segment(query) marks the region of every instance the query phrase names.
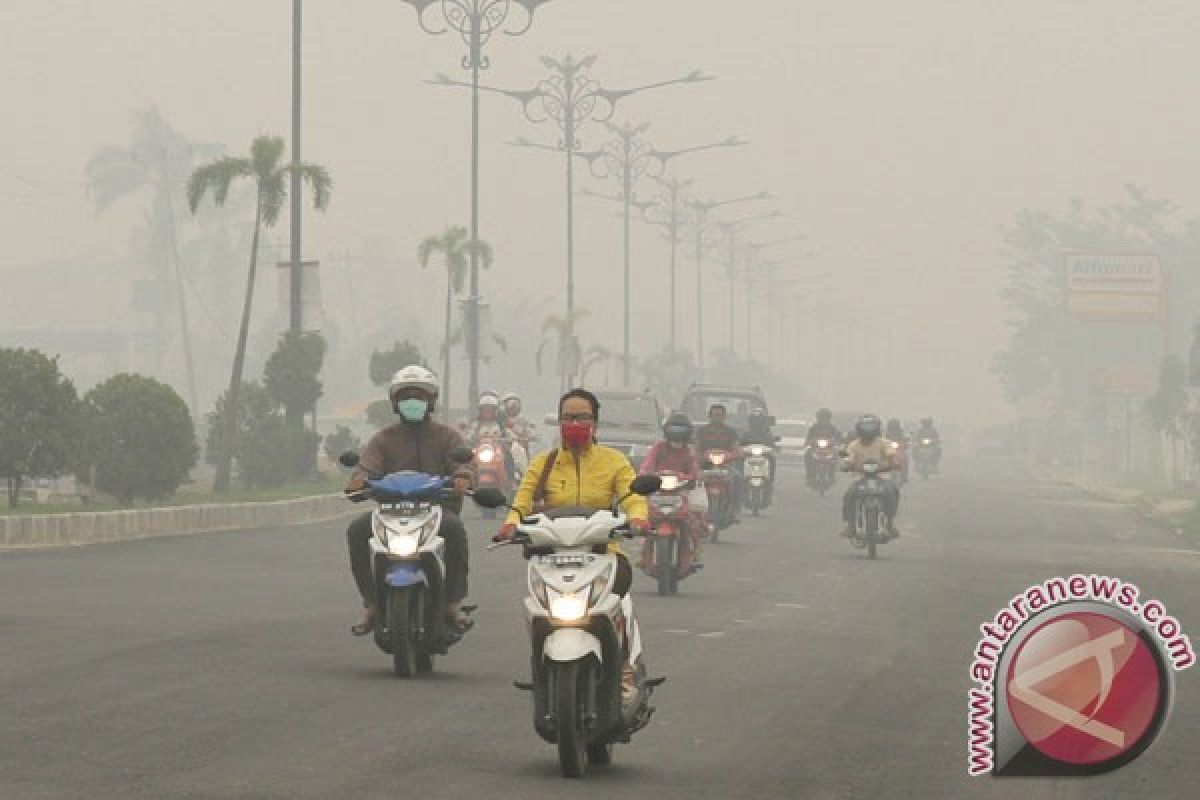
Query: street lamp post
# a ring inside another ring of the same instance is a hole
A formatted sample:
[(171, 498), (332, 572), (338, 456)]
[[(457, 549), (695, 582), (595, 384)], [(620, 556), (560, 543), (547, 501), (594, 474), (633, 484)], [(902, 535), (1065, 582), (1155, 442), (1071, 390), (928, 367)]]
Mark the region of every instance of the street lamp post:
[(677, 177), (652, 176), (664, 187), (662, 194), (643, 209), (643, 216), (646, 221), (660, 226), (666, 230), (670, 245), (670, 318), (669, 349), (673, 354), (677, 349), (677, 251), (680, 240), (680, 233), (684, 220), (683, 193), (693, 183), (695, 179), (681, 179)]
[[(552, 120), (562, 133), (558, 147), (536, 143), (522, 137), (512, 141), (513, 145), (565, 152), (567, 218), (566, 223), (567, 255), (567, 281), (566, 304), (569, 317), (574, 307), (574, 239), (573, 216), (574, 188), (574, 159), (579, 150), (578, 130), (588, 121), (608, 122), (615, 112), (617, 103), (625, 97), (652, 89), (676, 84), (700, 82), (713, 79), (697, 69), (679, 78), (624, 89), (605, 89), (589, 73), (597, 58), (595, 54), (576, 60), (569, 53), (562, 61), (543, 56), (542, 62), (550, 71), (550, 75), (531, 89), (521, 91), (479, 87), (506, 95), (520, 102), (526, 118), (536, 124)], [(444, 78), (441, 83), (452, 83)]]
[(721, 141), (670, 151), (656, 149), (642, 136), (649, 126), (647, 122), (636, 126), (628, 122), (621, 126), (606, 122), (608, 128), (615, 136), (599, 150), (577, 153), (582, 158), (587, 160), (592, 174), (599, 178), (616, 178), (620, 184), (620, 195), (623, 205), (623, 376), (624, 384), (629, 386), (631, 358), (631, 209), (634, 199), (634, 187), (637, 180), (647, 174), (662, 174), (670, 160), (685, 154), (721, 147), (741, 146), (745, 142), (737, 137), (729, 137)]
[[(500, 31), (512, 36), (522, 35), (531, 28), (536, 9), (551, 0), (400, 0), (416, 8), (419, 27), (429, 34), (440, 35), (452, 31), (457, 32), (469, 49), (462, 61), (462, 66), (471, 72), (471, 135), (471, 208), (470, 221), (472, 241), (479, 242), (479, 74), (490, 66), (490, 60), (483, 52), (483, 48), (493, 35)], [(470, 255), (469, 294), (465, 306), (465, 340), (470, 366), (468, 398), (476, 398), (479, 393), (480, 348), (479, 343), (479, 310), (480, 300), (478, 248), (472, 248)], [(523, 7), (526, 18), (524, 27), (511, 30), (505, 28), (513, 5)], [(441, 28), (431, 26), (426, 11), (435, 6), (441, 9)]]
[(736, 353), (735, 333), (736, 329), (736, 278), (738, 255), (738, 233), (740, 228), (748, 223), (783, 216), (779, 210), (731, 221), (723, 221), (715, 223), (716, 227), (721, 230), (728, 245), (726, 268), (729, 285), (729, 351)]
[(753, 361), (752, 318), (753, 286), (756, 273), (782, 264), (784, 260), (778, 259), (765, 262), (758, 260), (764, 251), (783, 244), (804, 240), (804, 236), (791, 236), (767, 242), (747, 242), (745, 246), (747, 258), (744, 274), (746, 281), (745, 298), (746, 343), (747, 357)]
[(704, 369), (704, 313), (703, 272), (705, 236), (707, 226), (711, 224), (708, 217), (715, 208), (753, 200), (768, 199), (772, 196), (764, 191), (757, 194), (732, 198), (721, 201), (692, 200), (691, 207), (694, 215), (695, 241), (697, 316), (697, 363), (700, 369)]

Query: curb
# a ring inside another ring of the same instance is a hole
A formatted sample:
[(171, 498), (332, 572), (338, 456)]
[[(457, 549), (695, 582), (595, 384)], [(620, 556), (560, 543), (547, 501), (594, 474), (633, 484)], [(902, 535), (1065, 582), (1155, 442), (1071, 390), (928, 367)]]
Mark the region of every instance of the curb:
[[(1092, 485), (1085, 480), (1068, 476), (1039, 474), (1035, 471), (1035, 477), (1042, 481), (1069, 486), (1093, 498), (1107, 502), (1128, 507), (1144, 520), (1168, 532), (1182, 536), (1184, 531), (1177, 523), (1176, 516), (1163, 507), (1164, 503), (1145, 493), (1132, 490), (1124, 490)], [(1187, 501), (1194, 506), (1196, 501)]]
[(166, 508), (0, 517), (0, 550), (77, 546), (127, 541), (149, 538), (240, 530), (328, 521), (357, 513), (340, 493), (287, 500), (256, 503), (209, 504)]

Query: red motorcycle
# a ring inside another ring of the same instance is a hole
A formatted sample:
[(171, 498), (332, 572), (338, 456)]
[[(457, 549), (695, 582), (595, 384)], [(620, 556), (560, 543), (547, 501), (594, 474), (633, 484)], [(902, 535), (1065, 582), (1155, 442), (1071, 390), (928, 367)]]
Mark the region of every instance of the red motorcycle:
[(663, 596), (677, 593), (679, 581), (693, 573), (693, 559), (698, 537), (705, 529), (688, 502), (688, 492), (694, 488), (694, 481), (685, 480), (676, 472), (664, 471), (658, 473), (662, 483), (659, 491), (649, 497), (650, 522), (654, 532), (644, 539), (641, 566), (646, 574), (657, 579), (658, 593)]
[(808, 455), (808, 483), (811, 488), (819, 493), (822, 497), (835, 485), (838, 466), (836, 449), (832, 440), (827, 438), (820, 438), (810, 448)]
[[(476, 484), (478, 488), (494, 488), (500, 491), (507, 497), (512, 493), (512, 479), (508, 470), (503, 448), (507, 446), (503, 438), (485, 435), (479, 438), (475, 451)], [(497, 514), (497, 509), (484, 509), (483, 514), (485, 518), (494, 518)]]
[(737, 485), (738, 475), (734, 467), (738, 455), (731, 451), (719, 449), (710, 449), (703, 452), (702, 473), (709, 504), (709, 514), (712, 521), (711, 538), (713, 542), (718, 541), (719, 531), (729, 527), (734, 523), (737, 503)]
[(908, 443), (906, 439), (899, 439), (891, 441), (890, 450), (896, 461), (900, 466), (896, 474), (895, 480), (898, 486), (902, 486), (908, 482), (909, 476), (910, 457)]

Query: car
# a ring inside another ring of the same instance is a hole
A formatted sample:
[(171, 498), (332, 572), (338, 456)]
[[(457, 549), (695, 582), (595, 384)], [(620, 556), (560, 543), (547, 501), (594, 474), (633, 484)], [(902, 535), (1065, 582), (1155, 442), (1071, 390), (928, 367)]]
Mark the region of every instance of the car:
[(707, 424), (709, 408), (716, 403), (724, 403), (727, 413), (727, 424), (736, 429), (740, 435), (748, 430), (750, 412), (757, 407), (768, 411), (766, 396), (758, 386), (737, 386), (713, 384), (692, 384), (685, 394), (680, 409), (684, 413), (697, 425)]
[[(661, 438), (661, 428), (665, 417), (656, 397), (644, 392), (616, 389), (595, 389), (594, 393), (600, 404), (600, 419), (596, 433), (598, 442), (623, 453), (637, 470), (652, 445)], [(558, 423), (557, 413), (549, 412), (544, 417), (547, 427), (556, 427)]]
[(773, 431), (779, 438), (777, 447), (780, 461), (799, 463), (803, 461), (806, 444), (807, 433), (811, 424), (809, 420), (801, 418), (787, 418), (777, 420)]

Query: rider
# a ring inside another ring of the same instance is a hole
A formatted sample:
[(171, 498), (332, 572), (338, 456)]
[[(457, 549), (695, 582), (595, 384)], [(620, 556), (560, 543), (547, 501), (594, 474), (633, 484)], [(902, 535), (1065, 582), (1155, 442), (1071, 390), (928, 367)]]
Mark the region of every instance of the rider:
[[(533, 459), (516, 493), (511, 512), (495, 538), (498, 542), (512, 539), (523, 514), (535, 512), (537, 503), (549, 508), (568, 506), (581, 506), (598, 510), (611, 508), (614, 501), (620, 499), (630, 527), (643, 533), (650, 530), (646, 498), (629, 492), (635, 473), (627, 458), (620, 451), (598, 444), (594, 436), (601, 406), (593, 393), (578, 387), (563, 395), (559, 403), (560, 434), (562, 446), (542, 453)], [(632, 585), (633, 575), (629, 561), (614, 541), (608, 550), (617, 557), (617, 573), (614, 585), (614, 594), (626, 598)], [(632, 703), (638, 695), (635, 664), (627, 647), (622, 672), (622, 693), (625, 703)]]
[(778, 440), (771, 430), (771, 419), (765, 408), (755, 406), (748, 417), (748, 432), (741, 437), (741, 443), (743, 447), (754, 445), (762, 445), (768, 448), (765, 455), (769, 463), (769, 473), (766, 491), (766, 501), (770, 502), (773, 491), (775, 477), (776, 459), (774, 448)]
[(933, 457), (933, 462), (935, 469), (940, 462), (942, 451), (940, 436), (934, 425), (934, 421), (932, 417), (927, 417), (920, 420), (920, 424), (915, 436), (915, 440), (919, 442), (927, 439), (931, 441), (930, 447)]
[(497, 448), (503, 453), (505, 466), (509, 476), (515, 475), (515, 465), (511, 451), (507, 429), (502, 413), (499, 394), (491, 390), (484, 390), (479, 396), (476, 419), (469, 428), (467, 437), (472, 449), (478, 448), (482, 438), (491, 438), (495, 440)]
[[(369, 476), (408, 470), (452, 476), (456, 497), (444, 503), (439, 534), (445, 542), (447, 618), (453, 629), (460, 633), (471, 627), (471, 619), (460, 614), (461, 601), (466, 597), (469, 553), (466, 532), (460, 517), (463, 496), (472, 486), (472, 470), (452, 461), (451, 452), (464, 446), (463, 438), (457, 431), (432, 420), (440, 389), (437, 376), (422, 366), (410, 365), (395, 373), (389, 386), (388, 400), (401, 421), (380, 429), (361, 452), (359, 465), (354, 471), (345, 490), (348, 495), (363, 490)], [(372, 514), (366, 513), (354, 520), (346, 530), (352, 572), (366, 611), (362, 621), (351, 628), (353, 633), (361, 636), (372, 632), (377, 616), (372, 563), (369, 542), (372, 535)]]
[(522, 415), (522, 400), (518, 394), (510, 391), (505, 394), (501, 400), (501, 406), (510, 435), (524, 452), (526, 466), (531, 455), (532, 443), (537, 437), (536, 428), (530, 420)]
[[(855, 437), (843, 450), (845, 471), (861, 472), (865, 462), (872, 462), (895, 469), (900, 466), (891, 445), (890, 441), (882, 436), (882, 421), (875, 414), (865, 414), (856, 422)], [(895, 518), (898, 513), (900, 495), (896, 482), (888, 480), (884, 497), (885, 509), (888, 519), (888, 531), (893, 539), (900, 535), (895, 525)], [(856, 485), (852, 484), (844, 495), (843, 515), (846, 525), (841, 534), (845, 538), (853, 537), (853, 509)]]
[(702, 532), (707, 535), (709, 522), (707, 515), (707, 494), (699, 485), (700, 469), (695, 453), (690, 446), (693, 438), (694, 429), (690, 418), (685, 414), (677, 412), (670, 415), (663, 426), (664, 439), (654, 444), (641, 463), (640, 474), (656, 474), (662, 470), (677, 473), (683, 482), (693, 481), (698, 483), (688, 494), (688, 505), (691, 509), (693, 518), (692, 561), (696, 568), (700, 568)]
[(732, 487), (732, 508), (735, 522), (741, 502), (742, 493), (739, 437), (735, 429), (726, 424), (727, 409), (724, 403), (716, 402), (709, 407), (708, 416), (709, 422), (696, 432), (696, 449), (701, 455), (709, 450), (722, 450), (731, 452), (733, 455), (730, 467), (733, 474)]
[(831, 447), (840, 446), (842, 435), (832, 421), (832, 412), (825, 407), (816, 411), (816, 421), (809, 429), (806, 435), (806, 453), (805, 457), (806, 475), (810, 480), (812, 476), (812, 469), (815, 459), (814, 449), (817, 445), (818, 441), (823, 440), (829, 441)]

